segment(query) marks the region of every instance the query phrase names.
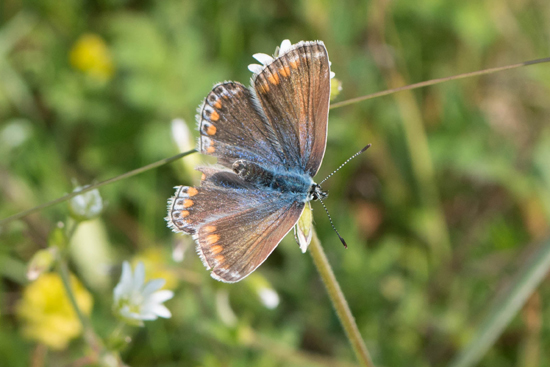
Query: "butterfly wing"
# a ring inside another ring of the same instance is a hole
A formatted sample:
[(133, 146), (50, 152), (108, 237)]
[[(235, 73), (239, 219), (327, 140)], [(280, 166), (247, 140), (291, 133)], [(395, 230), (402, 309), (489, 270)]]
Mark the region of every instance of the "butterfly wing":
[(204, 154), (212, 155), (218, 158), (218, 163), (230, 168), (235, 160), (242, 159), (254, 162), (263, 166), (285, 168), (289, 170), (299, 170), (313, 177), (317, 173), (325, 152), (330, 91), (330, 66), (326, 49), (321, 41), (301, 42), (293, 46), (264, 67), (252, 80), (253, 91), (236, 82), (226, 82), (216, 85), (209, 94), (200, 108), (197, 118), (201, 137), (199, 141), (199, 151)]
[(275, 191), (260, 190), (252, 187), (230, 171), (203, 166), (204, 179), (200, 188), (182, 186), (177, 188), (176, 194), (169, 202), (167, 219), (171, 228), (176, 231), (181, 231), (192, 234), (197, 244), (197, 251), (207, 269), (212, 269), (211, 276), (218, 280), (230, 283), (239, 281), (248, 275), (264, 262), (282, 239), (294, 225), (303, 211), (304, 203), (295, 201), (292, 196)]
[(199, 149), (201, 153), (217, 157), (218, 163), (230, 168), (233, 162), (238, 159), (243, 159), (263, 165), (275, 165), (284, 166), (287, 160), (275, 130), (258, 110), (256, 98), (249, 89), (237, 82), (226, 82), (216, 85), (208, 95), (199, 110), (197, 118), (200, 135)]
[(258, 74), (253, 77), (253, 84), (261, 107), (267, 121), (277, 140), (283, 148), (285, 155), (292, 163), (292, 167), (298, 167), (312, 177), (317, 173), (325, 152), (327, 132), (330, 89), (330, 65), (326, 48), (320, 40), (313, 42), (301, 42), (292, 46), (281, 55), (265, 66)]

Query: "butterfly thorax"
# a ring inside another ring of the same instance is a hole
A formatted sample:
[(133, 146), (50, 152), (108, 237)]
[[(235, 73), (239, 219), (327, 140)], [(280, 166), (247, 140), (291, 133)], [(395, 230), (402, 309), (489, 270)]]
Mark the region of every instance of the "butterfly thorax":
[(238, 160), (233, 163), (232, 170), (245, 181), (256, 185), (260, 187), (266, 187), (284, 193), (293, 193), (302, 196), (302, 200), (306, 201), (315, 200), (326, 197), (327, 193), (323, 191), (320, 186), (314, 183), (309, 175), (284, 171), (270, 170), (256, 163), (244, 160)]

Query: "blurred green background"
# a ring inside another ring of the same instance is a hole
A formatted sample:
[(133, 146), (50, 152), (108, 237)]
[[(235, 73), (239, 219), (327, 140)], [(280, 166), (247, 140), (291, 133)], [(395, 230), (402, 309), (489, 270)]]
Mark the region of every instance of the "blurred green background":
[[(195, 138), (195, 110), (215, 83), (233, 79), (248, 85), (253, 53), (272, 53), (282, 40), (322, 40), (326, 44), (336, 77), (344, 87), (336, 102), (415, 82), (550, 56), (550, 2), (537, 0), (359, 1), (143, 1), (103, 0), (99, 1), (3, 0), (0, 4), (0, 219), (63, 195), (79, 185), (101, 181), (178, 153), (188, 141), (180, 132), (175, 142), (171, 120), (183, 118)], [(330, 111), (327, 152), (317, 180), (321, 180), (367, 143), (374, 145), (323, 185), (331, 192), (326, 204), (350, 248), (344, 251), (319, 204), (313, 203), (316, 228), (376, 366), (448, 366), (500, 304), (511, 299), (510, 284), (518, 273), (530, 270), (529, 257), (549, 241), (550, 207), (550, 64), (541, 64), (378, 98)], [(92, 325), (100, 337), (108, 337), (115, 324), (111, 311), (112, 293), (123, 260), (144, 259), (150, 276), (166, 278), (177, 295), (166, 303), (174, 317), (145, 323), (145, 328), (128, 328), (132, 340), (120, 355), (131, 366), (349, 366), (357, 363), (309, 255), (302, 255), (290, 234), (255, 274), (235, 285), (222, 284), (211, 279), (194, 252), (191, 239), (171, 232), (165, 225), (166, 203), (176, 185), (199, 183), (194, 166), (209, 159), (195, 155), (101, 189), (106, 205), (101, 218), (81, 224), (71, 244), (71, 270), (93, 296)], [(72, 366), (91, 353), (83, 338), (73, 339), (66, 348), (53, 349), (26, 337), (17, 310), (27, 285), (26, 264), (37, 251), (46, 247), (57, 222), (67, 222), (68, 206), (62, 203), (0, 228), (0, 366)], [(546, 276), (480, 361), (479, 366), (550, 366), (550, 282)], [(275, 291), (280, 302), (275, 308), (261, 299), (266, 290)]]

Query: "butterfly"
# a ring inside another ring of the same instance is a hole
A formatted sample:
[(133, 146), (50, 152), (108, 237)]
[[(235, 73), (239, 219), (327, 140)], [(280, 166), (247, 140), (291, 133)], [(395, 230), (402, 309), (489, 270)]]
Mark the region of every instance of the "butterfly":
[(253, 55), (264, 65), (252, 65), (248, 68), (254, 72), (250, 89), (237, 82), (229, 81), (215, 85), (198, 110), (197, 121), (200, 134), (198, 149), (200, 153), (217, 157), (217, 165), (198, 167), (202, 174), (200, 187), (178, 186), (174, 196), (168, 200), (168, 225), (172, 230), (193, 235), (197, 252), (214, 279), (229, 283), (240, 281), (262, 264), (296, 223), (309, 201), (326, 198), (327, 194), (313, 180), (322, 162), (326, 146), (331, 77), (330, 64), (326, 48), (321, 41), (302, 41), (293, 45), (285, 39), (274, 59), (264, 54)]

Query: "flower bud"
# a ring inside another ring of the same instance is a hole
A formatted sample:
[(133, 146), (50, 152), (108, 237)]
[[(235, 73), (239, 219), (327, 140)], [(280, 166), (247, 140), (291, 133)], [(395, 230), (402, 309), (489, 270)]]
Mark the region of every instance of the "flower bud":
[[(76, 221), (83, 221), (92, 219), (98, 216), (102, 212), (103, 208), (103, 201), (98, 190), (95, 189), (74, 197), (69, 201), (69, 207), (71, 215)], [(74, 189), (73, 192), (77, 192), (82, 190), (84, 188), (79, 186)]]
[(311, 241), (313, 232), (312, 231), (312, 222), (313, 218), (312, 215), (312, 211), (310, 205), (306, 205), (303, 212), (294, 228), (294, 232), (296, 240), (300, 247), (302, 253), (305, 253)]
[(37, 251), (33, 256), (27, 266), (27, 271), (26, 276), (29, 281), (34, 281), (42, 274), (49, 271), (52, 267), (55, 261), (55, 256), (57, 251), (57, 247), (50, 247), (50, 248)]

